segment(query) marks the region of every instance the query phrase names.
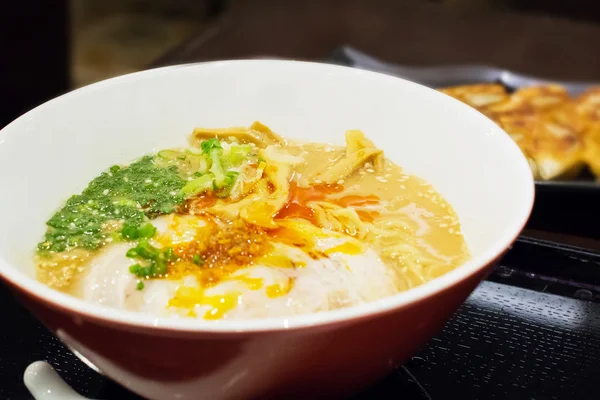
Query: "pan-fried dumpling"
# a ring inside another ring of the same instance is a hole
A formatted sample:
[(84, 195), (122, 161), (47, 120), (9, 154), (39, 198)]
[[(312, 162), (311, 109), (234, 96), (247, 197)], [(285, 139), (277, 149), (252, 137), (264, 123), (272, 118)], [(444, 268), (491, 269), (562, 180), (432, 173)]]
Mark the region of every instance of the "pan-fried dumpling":
[[(479, 110), (503, 128), (519, 146), (528, 161), (535, 178), (543, 180), (566, 179), (573, 177), (580, 172), (589, 156), (584, 157), (584, 138), (588, 125), (581, 113), (593, 113), (597, 92), (590, 92), (576, 104), (570, 99), (567, 90), (559, 85), (547, 85), (524, 87), (509, 95), (501, 96), (503, 87), (491, 84), (489, 85), (470, 85), (444, 89), (442, 91), (455, 97)], [(482, 93), (488, 94), (487, 101), (478, 101), (476, 96)]]

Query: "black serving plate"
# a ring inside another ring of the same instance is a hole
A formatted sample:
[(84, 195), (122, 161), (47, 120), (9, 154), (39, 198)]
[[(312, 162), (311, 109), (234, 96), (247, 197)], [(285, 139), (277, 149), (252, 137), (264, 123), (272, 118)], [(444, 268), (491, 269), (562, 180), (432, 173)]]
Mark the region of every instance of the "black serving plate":
[[(481, 399), (559, 399), (596, 398), (600, 390), (600, 310), (600, 254), (573, 247), (521, 237), (488, 279), (480, 285), (439, 334), (435, 336), (417, 356), (379, 383), (352, 399), (356, 400), (379, 399), (388, 400), (439, 399), (458, 398), (462, 400)], [(23, 308), (0, 283), (0, 320), (4, 323), (0, 335), (0, 400), (32, 400), (21, 380), (28, 363), (46, 359), (72, 387), (82, 394), (94, 399), (140, 399), (133, 394), (90, 369), (81, 362)]]
[[(552, 81), (538, 77), (527, 76), (510, 71), (488, 66), (472, 65), (408, 66), (396, 65), (379, 60), (351, 47), (341, 46), (330, 55), (327, 62), (380, 72), (400, 77), (434, 88), (465, 84), (488, 82), (500, 83), (510, 90), (514, 90), (524, 86), (549, 83), (557, 83), (564, 86), (571, 95), (577, 95), (592, 86), (599, 86), (600, 83), (584, 82), (568, 82)], [(600, 209), (600, 184), (589, 171), (585, 170), (580, 176), (573, 180), (565, 181), (536, 181), (536, 203), (527, 228), (595, 238), (600, 238)]]

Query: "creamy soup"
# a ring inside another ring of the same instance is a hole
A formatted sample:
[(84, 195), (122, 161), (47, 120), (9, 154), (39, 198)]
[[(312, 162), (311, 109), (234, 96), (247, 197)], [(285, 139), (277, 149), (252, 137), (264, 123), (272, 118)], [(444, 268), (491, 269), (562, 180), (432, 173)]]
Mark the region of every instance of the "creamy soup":
[(48, 222), (47, 234), (36, 250), (37, 279), (56, 289), (105, 306), (157, 315), (215, 320), (288, 316), (325, 311), (369, 302), (418, 286), (456, 268), (469, 257), (457, 216), (450, 205), (427, 182), (405, 173), (358, 130), (346, 131), (346, 147), (286, 140), (258, 122), (248, 128), (194, 129), (187, 148), (170, 149), (142, 157), (128, 165), (115, 165), (93, 180), (82, 193), (72, 196)]

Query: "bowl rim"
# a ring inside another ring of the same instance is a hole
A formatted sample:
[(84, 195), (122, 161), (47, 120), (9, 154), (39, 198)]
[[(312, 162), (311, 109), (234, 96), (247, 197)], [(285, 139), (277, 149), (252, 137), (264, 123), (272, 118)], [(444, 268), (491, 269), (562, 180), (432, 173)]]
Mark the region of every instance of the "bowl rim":
[(175, 65), (145, 70), (111, 78), (79, 88), (47, 101), (17, 118), (0, 131), (0, 144), (8, 128), (22, 120), (30, 118), (33, 113), (65, 98), (117, 85), (122, 81), (147, 77), (184, 68), (195, 68), (246, 65), (279, 65), (283, 68), (287, 65), (320, 68), (329, 73), (344, 70), (358, 76), (365, 75), (370, 78), (393, 81), (400, 80), (423, 91), (429, 91), (436, 96), (447, 96), (457, 108), (488, 125), (490, 133), (503, 135), (505, 143), (505, 149), (521, 171), (525, 182), (522, 194), (523, 200), (511, 219), (497, 236), (496, 240), (478, 256), (469, 260), (455, 269), (439, 277), (414, 288), (375, 301), (337, 310), (286, 317), (236, 320), (209, 321), (187, 318), (159, 317), (135, 312), (114, 309), (90, 303), (48, 287), (6, 261), (0, 256), (0, 277), (16, 288), (51, 308), (59, 309), (75, 318), (87, 319), (106, 325), (119, 325), (125, 329), (139, 328), (147, 330), (200, 333), (240, 333), (291, 330), (361, 320), (392, 312), (438, 294), (465, 281), (470, 277), (485, 270), (487, 266), (494, 262), (509, 248), (523, 229), (532, 211), (535, 196), (534, 181), (528, 164), (517, 144), (498, 126), (482, 114), (457, 100), (435, 90), (401, 78), (381, 73), (344, 66), (315, 62), (265, 58), (200, 62)]

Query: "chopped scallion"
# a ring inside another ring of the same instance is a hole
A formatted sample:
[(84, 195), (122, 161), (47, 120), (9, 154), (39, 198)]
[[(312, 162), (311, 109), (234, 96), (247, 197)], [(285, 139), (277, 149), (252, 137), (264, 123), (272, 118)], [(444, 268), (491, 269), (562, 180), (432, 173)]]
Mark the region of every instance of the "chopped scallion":
[(213, 149), (222, 149), (222, 146), (220, 142), (217, 138), (212, 138), (202, 142), (201, 145), (202, 152), (207, 154)]
[(197, 254), (195, 254), (192, 259), (194, 264), (200, 266), (202, 266), (204, 263), (203, 259)]

